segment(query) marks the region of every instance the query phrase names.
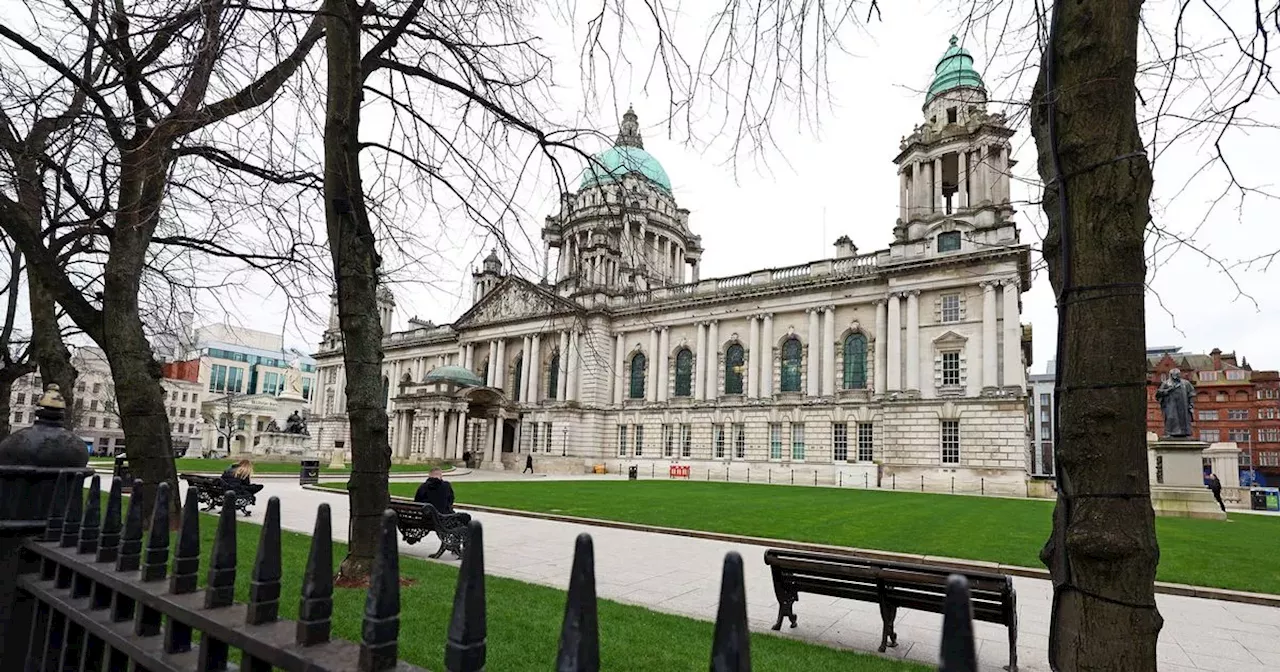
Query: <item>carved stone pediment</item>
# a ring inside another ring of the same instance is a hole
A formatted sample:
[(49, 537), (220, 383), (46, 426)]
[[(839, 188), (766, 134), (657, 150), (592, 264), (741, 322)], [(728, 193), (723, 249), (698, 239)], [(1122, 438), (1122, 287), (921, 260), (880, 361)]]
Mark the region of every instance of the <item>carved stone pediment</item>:
[(575, 312), (578, 307), (572, 302), (544, 291), (525, 281), (518, 278), (508, 277), (454, 323), (454, 327), (459, 328), (497, 322), (507, 322), (524, 318), (541, 317)]
[(945, 346), (949, 345), (960, 346), (964, 345), (968, 339), (964, 336), (953, 331), (948, 331), (933, 340), (933, 343), (938, 346)]

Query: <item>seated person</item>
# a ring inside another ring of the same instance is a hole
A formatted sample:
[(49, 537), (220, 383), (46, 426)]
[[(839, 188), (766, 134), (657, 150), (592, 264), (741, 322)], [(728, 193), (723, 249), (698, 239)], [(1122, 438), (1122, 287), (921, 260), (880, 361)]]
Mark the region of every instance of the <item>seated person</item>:
[(254, 485), (249, 482), (253, 472), (253, 465), (251, 461), (247, 459), (242, 459), (237, 463), (228, 467), (221, 476), (223, 481), (229, 489), (247, 489), (254, 494), (263, 488), (261, 485)]
[(434, 468), (429, 473), (429, 477), (418, 489), (414, 498), (415, 502), (431, 504), (440, 514), (456, 514), (465, 522), (470, 522), (471, 518), (469, 514), (461, 512), (455, 512), (453, 508), (454, 494), (451, 484), (444, 480), (442, 476), (442, 469)]

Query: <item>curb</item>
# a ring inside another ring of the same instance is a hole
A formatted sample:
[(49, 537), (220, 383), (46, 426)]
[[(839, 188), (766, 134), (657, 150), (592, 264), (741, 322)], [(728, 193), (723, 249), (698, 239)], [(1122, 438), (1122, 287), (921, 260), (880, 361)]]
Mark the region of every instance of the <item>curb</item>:
[[(955, 569), (1002, 573), (1013, 576), (1043, 580), (1051, 580), (1048, 570), (999, 563), (876, 550), (694, 530), (682, 529), (547, 513), (525, 511), (480, 505), (456, 504), (455, 508), (473, 511), (625, 530), (655, 533), (793, 550), (849, 554), (888, 561), (925, 563)], [(1155, 593), (1242, 603), (1271, 607), (1280, 607), (1280, 595), (1276, 595), (1156, 581)], [(301, 487), (337, 494), (343, 491), (311, 485)], [(413, 501), (409, 498), (392, 496), (396, 500)]]

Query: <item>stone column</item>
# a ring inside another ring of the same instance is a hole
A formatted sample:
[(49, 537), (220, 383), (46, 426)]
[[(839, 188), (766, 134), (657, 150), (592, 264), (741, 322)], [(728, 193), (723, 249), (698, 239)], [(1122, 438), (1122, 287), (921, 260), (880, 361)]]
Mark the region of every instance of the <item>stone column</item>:
[(530, 352), (528, 358), (530, 361), (528, 372), (528, 397), (527, 399), (529, 403), (538, 403), (541, 398), (541, 349), (540, 334), (535, 334), (530, 337)]
[(452, 457), (459, 456), (468, 450), (467, 441), (467, 433), (466, 429), (467, 421), (465, 411), (455, 411), (450, 413), (453, 415), (453, 440), (450, 449)]
[(691, 271), (692, 275), (692, 282), (696, 283), (700, 281), (700, 262), (696, 261), (693, 262)]
[(614, 385), (613, 400), (615, 405), (621, 405), (625, 397), (626, 387), (625, 354), (625, 334), (618, 333), (615, 340), (614, 363)]
[(442, 458), (446, 456), (447, 444), (446, 436), (447, 430), (447, 414), (442, 411), (432, 411), (432, 439), (434, 443), (432, 454)]
[(580, 388), (580, 382), (579, 378), (580, 372), (580, 334), (576, 331), (570, 332), (569, 343), (569, 361), (567, 399), (574, 401), (579, 400)]
[(495, 383), (497, 364), (497, 342), (492, 340), (489, 342), (488, 357), (488, 368), (486, 376), (486, 385), (490, 387), (496, 387)]
[(982, 385), (984, 389), (998, 387), (997, 312), (996, 287), (998, 283), (994, 281), (981, 282), (983, 293), (982, 335)]
[(569, 332), (566, 330), (561, 332), (560, 337), (559, 360), (559, 368), (557, 386), (557, 399), (561, 401), (567, 401), (569, 361), (570, 357), (569, 348)]
[(957, 153), (958, 167), (958, 189), (956, 193), (953, 211), (969, 207), (968, 190), (968, 178), (967, 151), (961, 151)]
[(774, 336), (773, 335), (773, 315), (766, 313), (763, 317), (760, 358), (760, 375), (759, 386), (760, 396), (766, 398), (772, 398), (772, 383)]
[(900, 210), (899, 219), (904, 222), (908, 221), (908, 211), (909, 207), (908, 188), (909, 181), (907, 175), (907, 168), (903, 167), (899, 172), (900, 182)]
[(886, 391), (898, 391), (902, 390), (901, 327), (901, 314), (899, 293), (892, 293), (888, 295), (887, 314), (887, 327), (888, 333), (886, 353)]
[(978, 166), (975, 174), (978, 184), (976, 193), (973, 202), (977, 204), (990, 201), (990, 168), (986, 145), (980, 145), (975, 151), (975, 156)]
[(662, 327), (660, 331), (659, 338), (657, 388), (658, 402), (666, 402), (669, 397), (669, 384), (668, 386), (669, 366), (670, 335), (668, 327)]
[(748, 320), (747, 382), (747, 394), (748, 398), (754, 399), (759, 397), (759, 365), (761, 358), (759, 332), (760, 316), (750, 316)]
[(886, 303), (884, 299), (875, 300), (876, 313), (873, 376), (874, 394), (883, 394), (886, 388), (887, 334), (888, 329), (886, 322), (887, 316)]
[(719, 348), (718, 321), (713, 320), (708, 322), (707, 353), (707, 365), (704, 370), (706, 375), (706, 398), (713, 400), (718, 399), (720, 394), (718, 370), (719, 364)]
[(835, 342), (835, 306), (827, 306), (823, 312), (823, 341), (822, 345), (823, 355), (822, 369), (823, 373), (822, 387), (824, 396), (834, 396), (836, 391)]
[(921, 389), (920, 378), (919, 308), (918, 301), (919, 292), (915, 290), (907, 291), (906, 340), (906, 389), (917, 392)]
[(522, 346), (521, 369), (521, 384), (516, 392), (519, 396), (519, 401), (529, 404), (531, 396), (529, 392), (530, 388), (532, 362), (534, 358), (532, 354), (532, 336), (524, 336)]
[(923, 189), (923, 169), (921, 161), (913, 161), (909, 166), (911, 173), (911, 177), (909, 191), (909, 219), (913, 219), (924, 214), (922, 206), (923, 201), (922, 197)]
[(505, 424), (500, 415), (492, 420), (493, 455), (494, 455), (495, 464), (501, 459)]
[(659, 330), (653, 328), (649, 333), (649, 356), (647, 361), (646, 400), (650, 402), (656, 402), (658, 398), (657, 393), (658, 384), (657, 379), (659, 340)]
[(943, 174), (941, 157), (933, 159), (932, 167), (933, 213), (945, 213), (945, 203), (943, 195)]
[(820, 339), (819, 308), (810, 308), (806, 310), (808, 317), (807, 361), (805, 363), (805, 370), (807, 378), (807, 396), (816, 397), (820, 395)]
[(1008, 279), (1003, 284), (1004, 299), (1003, 316), (1004, 321), (1003, 366), (1003, 376), (1002, 383), (1004, 387), (1011, 388), (1015, 387), (1020, 388), (1024, 387), (1024, 370), (1022, 366), (1020, 350), (1021, 332), (1018, 301), (1019, 297), (1019, 287), (1017, 279)]
[(497, 341), (497, 366), (495, 367), (495, 384), (494, 386), (505, 391), (508, 383), (506, 365), (506, 353), (505, 340), (501, 339)]
[(696, 345), (694, 375), (694, 398), (700, 401), (706, 399), (705, 388), (707, 359), (706, 352), (707, 348), (706, 325), (700, 322), (696, 324)]

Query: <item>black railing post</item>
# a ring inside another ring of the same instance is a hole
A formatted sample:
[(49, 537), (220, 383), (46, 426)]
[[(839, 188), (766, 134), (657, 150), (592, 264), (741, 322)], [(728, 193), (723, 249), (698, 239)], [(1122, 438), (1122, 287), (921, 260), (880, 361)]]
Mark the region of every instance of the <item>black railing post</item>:
[(597, 606), (595, 581), (593, 543), (589, 534), (583, 533), (577, 537), (556, 666), (556, 672), (596, 672), (600, 669)]
[(396, 513), (388, 508), (382, 515), (380, 533), (365, 603), (358, 668), (359, 672), (382, 672), (394, 669), (397, 665), (400, 612), (399, 557)]
[(330, 506), (323, 502), (318, 508), (306, 569), (304, 574), (295, 641), (300, 646), (311, 646), (328, 642), (331, 634), (331, 617), (333, 609), (332, 535)]
[(276, 621), (278, 617), (282, 572), (280, 514), (279, 498), (273, 496), (269, 500), (263, 526), (261, 530), (250, 586), (248, 609), (246, 611), (246, 625), (259, 625)]
[[(199, 513), (199, 494), (197, 488), (189, 487), (187, 491), (181, 514), (177, 545), (173, 557), (169, 588), (170, 594), (178, 595), (192, 593), (197, 589), (200, 554)], [(165, 620), (164, 633), (164, 651), (169, 654), (186, 653), (192, 649), (193, 628), (186, 623), (169, 617)]]
[[(223, 504), (215, 534), (211, 552), (204, 597), (204, 607), (208, 609), (232, 606), (234, 599), (237, 557), (236, 524), (237, 513), (235, 505), (236, 498), (234, 492), (229, 491), (224, 494)], [(229, 657), (229, 645), (206, 632), (201, 638), (198, 657), (198, 670), (226, 670)]]
[(447, 672), (479, 672), (485, 669), (487, 650), (487, 633), (483, 541), (482, 525), (473, 519), (468, 525), (468, 538), (459, 572), (452, 613), (446, 644), (444, 665)]
[[(165, 580), (167, 573), (170, 537), (169, 510), (170, 487), (166, 481), (157, 485), (152, 522), (145, 550), (143, 552), (139, 575), (141, 582), (155, 582)], [(135, 608), (133, 633), (139, 637), (151, 637), (161, 634), (163, 622), (163, 614), (155, 608), (139, 603)], [(132, 496), (131, 500), (140, 499)]]
[(944, 613), (939, 672), (977, 672), (977, 662), (972, 619), (972, 607), (967, 580), (961, 575), (951, 575), (948, 579)]
[(94, 475), (91, 479), (80, 527), (80, 535), (76, 542), (77, 552), (82, 554), (91, 553), (96, 553), (100, 536), (101, 496), (99, 476)]
[(750, 636), (746, 608), (746, 599), (742, 557), (737, 552), (729, 552), (725, 557), (720, 598), (714, 630), (710, 668), (712, 672), (749, 672), (751, 668), (749, 641)]

